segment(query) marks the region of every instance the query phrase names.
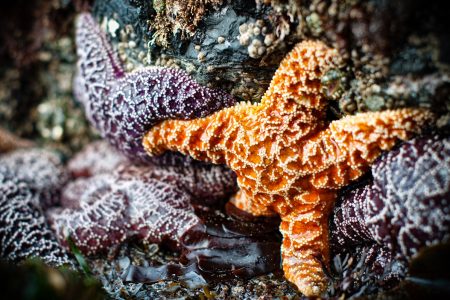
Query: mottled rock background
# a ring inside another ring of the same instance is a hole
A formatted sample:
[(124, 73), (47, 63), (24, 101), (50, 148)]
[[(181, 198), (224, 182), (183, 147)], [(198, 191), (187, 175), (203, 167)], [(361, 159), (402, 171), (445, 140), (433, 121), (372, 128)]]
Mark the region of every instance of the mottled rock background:
[[(157, 65), (181, 68), (187, 71), (200, 83), (226, 90), (241, 100), (259, 101), (280, 61), (294, 44), (305, 39), (319, 39), (338, 49), (346, 63), (344, 69), (328, 74), (333, 87), (328, 96), (336, 100), (331, 107), (329, 116), (334, 118), (360, 111), (372, 111), (405, 106), (429, 107), (440, 115), (439, 127), (450, 126), (450, 19), (443, 1), (407, 0), (394, 1), (330, 0), (238, 0), (234, 1), (220, 0), (90, 0), (18, 0), (0, 2), (0, 126), (41, 144), (56, 147), (68, 156), (97, 136), (89, 127), (79, 105), (73, 99), (71, 87), (76, 57), (73, 36), (73, 21), (77, 11), (89, 9), (107, 33), (128, 71), (150, 65)], [(185, 289), (172, 283), (149, 286), (140, 284), (123, 286), (111, 270), (119, 262), (108, 263), (102, 259), (90, 261), (97, 273), (104, 269), (103, 281), (111, 295), (124, 298), (142, 295), (142, 291), (163, 293), (165, 297), (174, 296), (211, 297), (210, 292)], [(210, 288), (214, 293), (226, 297), (237, 295), (248, 298), (269, 295), (294, 297), (295, 292), (288, 283), (271, 275), (245, 283), (226, 283)], [(345, 285), (339, 284), (332, 296), (345, 292)], [(347, 262), (349, 269), (358, 268), (356, 262)], [(155, 255), (166, 257), (171, 255), (156, 251)], [(401, 293), (411, 293), (412, 289), (408, 288)]]

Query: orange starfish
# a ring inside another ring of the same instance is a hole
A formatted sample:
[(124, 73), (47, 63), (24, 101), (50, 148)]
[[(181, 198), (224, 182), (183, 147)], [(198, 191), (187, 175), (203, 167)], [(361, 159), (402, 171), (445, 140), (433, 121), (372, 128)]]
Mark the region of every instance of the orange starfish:
[(381, 152), (392, 148), (398, 139), (406, 140), (434, 117), (429, 111), (417, 109), (403, 109), (391, 111), (366, 113), (347, 117), (330, 123), (326, 122), (326, 109), (327, 100), (322, 93), (321, 79), (328, 70), (336, 67), (339, 60), (336, 51), (319, 42), (306, 41), (301, 43), (284, 59), (276, 72), (269, 88), (259, 104), (244, 103), (222, 110), (204, 118), (189, 121), (173, 120), (165, 121), (149, 130), (144, 137), (143, 144), (149, 154), (160, 154), (166, 150), (179, 151), (200, 160), (227, 165), (236, 172), (240, 190), (232, 201), (238, 207), (255, 215), (280, 214), (281, 220), (283, 267), (287, 279), (295, 283), (302, 293), (309, 296), (319, 295), (326, 289), (327, 283), (323, 268), (329, 261), (328, 217), (336, 199), (336, 191), (362, 175)]

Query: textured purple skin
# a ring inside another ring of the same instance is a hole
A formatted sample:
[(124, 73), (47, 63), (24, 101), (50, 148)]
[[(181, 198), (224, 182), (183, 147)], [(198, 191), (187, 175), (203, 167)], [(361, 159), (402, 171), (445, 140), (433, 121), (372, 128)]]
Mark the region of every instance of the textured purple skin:
[[(80, 251), (86, 254), (95, 254), (91, 249), (108, 249), (124, 241), (127, 237), (128, 226), (126, 221), (128, 202), (129, 198), (123, 191), (111, 188), (113, 182), (112, 177), (108, 174), (87, 179), (81, 179), (68, 184), (65, 188), (63, 194), (63, 207), (53, 208), (46, 211), (47, 218), (61, 244), (68, 247), (67, 240), (69, 236), (73, 241)], [(76, 197), (72, 198), (64, 195), (66, 193)]]
[[(108, 170), (104, 164), (100, 168), (94, 165), (78, 173), (84, 176), (88, 174), (93, 177), (81, 177), (67, 185), (62, 194), (61, 208), (50, 209), (46, 214), (61, 243), (64, 243), (69, 234), (77, 246), (83, 253), (90, 255), (104, 251), (124, 241), (132, 238), (149, 243), (163, 243), (178, 248), (181, 236), (200, 221), (191, 204), (196, 198), (213, 203), (226, 198), (237, 190), (235, 174), (225, 167), (216, 165), (192, 164), (175, 165), (173, 161), (166, 162), (173, 167), (144, 166), (120, 165), (111, 164)], [(73, 159), (78, 160), (80, 156), (112, 156), (119, 155), (107, 147), (96, 145), (96, 147), (88, 147)], [(122, 159), (115, 158), (110, 161), (119, 161)], [(75, 165), (71, 160), (68, 165)], [(103, 152), (90, 153), (99, 150)]]
[(406, 263), (418, 253), (422, 248), (450, 240), (450, 138), (437, 136), (430, 137), (419, 137), (405, 143), (398, 148), (382, 156), (372, 167), (373, 180), (366, 185), (341, 195), (342, 202), (335, 208), (331, 226), (331, 238), (332, 248), (349, 250), (356, 245), (367, 245), (373, 248), (372, 255), (367, 259), (372, 261), (373, 268), (382, 272), (396, 259)]
[(78, 17), (76, 28), (76, 39), (78, 59), (78, 71), (74, 81), (74, 93), (77, 99), (84, 105), (88, 119), (99, 131), (102, 136), (128, 157), (134, 160), (151, 161), (142, 146), (142, 138), (146, 131), (158, 122), (168, 119), (188, 119), (204, 117), (220, 109), (234, 105), (235, 101), (231, 96), (221, 91), (207, 88), (200, 85), (190, 78), (188, 74), (182, 70), (157, 67), (149, 67), (130, 73), (125, 73), (119, 60), (109, 44), (106, 37), (90, 14), (84, 13)]
[(42, 150), (27, 150), (31, 153), (27, 157), (27, 151), (20, 151), (1, 157), (0, 172), (0, 257), (14, 262), (18, 262), (31, 257), (38, 257), (48, 264), (54, 266), (66, 265), (74, 267), (67, 253), (61, 246), (47, 224), (43, 214), (41, 204), (48, 203), (48, 198), (42, 199), (50, 195), (48, 191), (53, 190), (59, 190), (63, 181), (57, 179), (58, 171), (55, 175), (50, 173), (58, 169), (53, 154)]
[(14, 172), (15, 178), (27, 183), (29, 189), (36, 195), (39, 202), (36, 204), (44, 209), (59, 202), (59, 195), (61, 187), (66, 183), (69, 178), (68, 174), (65, 170), (60, 157), (54, 152), (42, 149), (34, 148), (17, 150), (0, 156), (0, 165), (6, 167)]
[(67, 169), (73, 178), (84, 177), (89, 177), (95, 174), (107, 173), (116, 169), (120, 164), (129, 164), (130, 162), (127, 158), (110, 145), (106, 140), (98, 140), (87, 145), (79, 152), (75, 156), (71, 158), (67, 165)]

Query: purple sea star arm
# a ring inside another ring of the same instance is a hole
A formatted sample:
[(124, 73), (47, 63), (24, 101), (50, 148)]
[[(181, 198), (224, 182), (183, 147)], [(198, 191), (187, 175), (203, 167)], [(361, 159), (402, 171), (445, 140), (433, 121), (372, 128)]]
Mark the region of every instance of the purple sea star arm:
[(68, 161), (67, 168), (71, 175), (76, 178), (81, 177), (88, 177), (99, 174), (113, 172), (120, 164), (129, 164), (130, 162), (127, 158), (110, 145), (106, 140), (98, 140), (87, 145), (73, 157)]
[(87, 13), (79, 14), (76, 24), (76, 39), (78, 60), (77, 63), (77, 72), (74, 79), (73, 89), (75, 97), (82, 103), (86, 111), (87, 118), (100, 131), (103, 126), (102, 121), (103, 117), (101, 104), (106, 98), (112, 86), (116, 79), (122, 77), (124, 73), (122, 66), (107, 40), (106, 37), (91, 15)]
[(193, 163), (179, 167), (170, 166), (162, 168), (160, 167), (151, 167), (147, 168), (131, 166), (119, 171), (123, 177), (139, 177), (145, 180), (157, 179), (162, 182), (168, 183), (188, 194), (193, 201), (197, 199), (202, 201), (203, 204), (213, 204), (220, 200), (226, 199), (237, 190), (236, 175), (228, 168), (221, 165), (210, 165)]
[(392, 263), (394, 258), (406, 263), (418, 253), (422, 248), (450, 240), (450, 138), (437, 136), (429, 137), (420, 137), (405, 143), (397, 149), (383, 155), (372, 167), (373, 180), (364, 186), (343, 194), (341, 198), (341, 203), (335, 208), (331, 224), (332, 229), (331, 244), (336, 248), (348, 250), (356, 245), (370, 245), (378, 249), (376, 257), (371, 263), (374, 268), (387, 266)]
[(40, 203), (38, 194), (30, 188), (28, 183), (17, 178), (12, 170), (4, 166), (0, 166), (0, 257), (14, 262), (19, 262), (28, 258), (37, 257), (41, 259), (46, 263), (53, 266), (57, 266), (66, 265), (74, 267), (73, 263), (64, 249), (59, 245), (55, 236), (48, 226), (41, 209), (38, 205)]
[(364, 185), (366, 186), (359, 187), (346, 193), (345, 198), (340, 205), (335, 208), (333, 216), (332, 233), (332, 239), (333, 245), (330, 247), (341, 247), (344, 245), (348, 246), (357, 245), (369, 242), (373, 242), (373, 237), (367, 226), (365, 216), (366, 209), (365, 205), (368, 198), (368, 193), (370, 193), (370, 185)]
[[(129, 160), (111, 146), (105, 141), (97, 141), (88, 145), (68, 162), (68, 169), (71, 174), (76, 177), (87, 177), (104, 173), (111, 173), (118, 169), (120, 165), (130, 165), (127, 168), (121, 168), (126, 171), (121, 175), (127, 177), (138, 176), (142, 178), (153, 178), (170, 184), (188, 193), (195, 199), (201, 199), (204, 204), (207, 201), (223, 200), (229, 196), (237, 190), (236, 176), (227, 166), (207, 164), (198, 162), (190, 158), (176, 155), (165, 155), (158, 158), (158, 162), (159, 166), (148, 166), (146, 169), (141, 166), (131, 166)], [(63, 202), (68, 193), (68, 189), (65, 190), (62, 200)]]
[(67, 181), (69, 177), (63, 166), (61, 159), (56, 153), (48, 150), (33, 148), (19, 150), (6, 154), (0, 157), (0, 165), (6, 167), (13, 173), (15, 177), (27, 183), (29, 189), (36, 195), (35, 199), (41, 202), (36, 204), (44, 209), (55, 204), (59, 201), (59, 193), (61, 188)]
[[(88, 180), (84, 179), (80, 179), (69, 184), (63, 193), (63, 199), (62, 204), (66, 204), (64, 208), (55, 208), (47, 211), (47, 217), (61, 244), (67, 246), (67, 238), (70, 236), (78, 248), (85, 254), (93, 254), (102, 250), (107, 249), (124, 241), (127, 237), (127, 227), (126, 216), (129, 199), (126, 194), (119, 190), (112, 189), (112, 178), (108, 175), (99, 175)], [(67, 191), (69, 195), (64, 195)]]
[(87, 116), (90, 121), (108, 141), (129, 157), (145, 161), (149, 160), (142, 146), (142, 138), (145, 132), (158, 122), (168, 119), (190, 119), (206, 116), (218, 110), (235, 104), (235, 100), (228, 94), (199, 85), (183, 70), (155, 67), (150, 67), (130, 73), (124, 73), (119, 60), (109, 44), (106, 37), (90, 14), (82, 14), (78, 17), (76, 34), (78, 59), (78, 71), (74, 81), (74, 93), (76, 97), (85, 107)]
[(87, 254), (94, 254), (108, 249), (130, 238), (136, 238), (145, 242), (164, 242), (174, 246), (179, 246), (179, 239), (183, 233), (198, 222), (198, 220), (190, 203), (191, 199), (190, 195), (176, 186), (145, 175), (150, 167), (125, 167), (112, 174), (100, 174), (88, 179), (82, 178), (70, 184), (65, 190), (62, 197), (64, 207), (51, 210), (48, 213), (49, 219), (58, 237), (62, 242), (70, 235), (80, 250)]
[(139, 179), (127, 181), (125, 185), (130, 194), (129, 221), (131, 233), (144, 242), (157, 243), (165, 242), (169, 245), (179, 249), (180, 245), (180, 236), (200, 221), (194, 212), (189, 195), (174, 186), (159, 180), (153, 179), (143, 180)]
[(434, 136), (426, 138), (417, 138), (406, 143), (397, 149), (388, 153), (375, 163), (372, 169), (374, 180), (372, 200), (367, 203), (367, 208), (369, 215), (367, 222), (373, 237), (380, 243), (391, 245), (400, 257), (409, 258), (413, 257), (421, 248), (450, 240), (450, 138)]
[(190, 119), (204, 117), (218, 110), (235, 104), (234, 99), (226, 93), (201, 86), (189, 77), (187, 73), (182, 70), (156, 67), (150, 67), (126, 75), (123, 79), (119, 80), (112, 89), (106, 105), (109, 105), (105, 127), (106, 137), (110, 141), (124, 153), (147, 160), (148, 155), (142, 151), (142, 138), (145, 132), (158, 122), (168, 119)]

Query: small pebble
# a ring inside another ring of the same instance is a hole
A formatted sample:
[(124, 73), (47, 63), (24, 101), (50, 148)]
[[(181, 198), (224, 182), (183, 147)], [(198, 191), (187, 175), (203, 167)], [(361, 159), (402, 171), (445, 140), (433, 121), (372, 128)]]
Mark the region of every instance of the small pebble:
[(241, 35), (247, 32), (248, 30), (248, 26), (247, 24), (243, 24), (239, 26), (239, 31)]
[(258, 55), (258, 56), (262, 56), (266, 51), (266, 48), (264, 46), (260, 46), (262, 47), (259, 47), (257, 51)]
[(274, 40), (274, 34), (271, 33), (271, 34), (266, 35), (264, 39), (264, 44), (267, 46), (273, 45), (272, 44)]
[(249, 45), (250, 41), (250, 37), (248, 33), (243, 33), (245, 34), (240, 35), (239, 40), (240, 44), (244, 46), (245, 46)]
[(197, 57), (198, 60), (200, 61), (204, 61), (206, 56), (207, 55), (203, 52), (199, 52), (198, 56)]

